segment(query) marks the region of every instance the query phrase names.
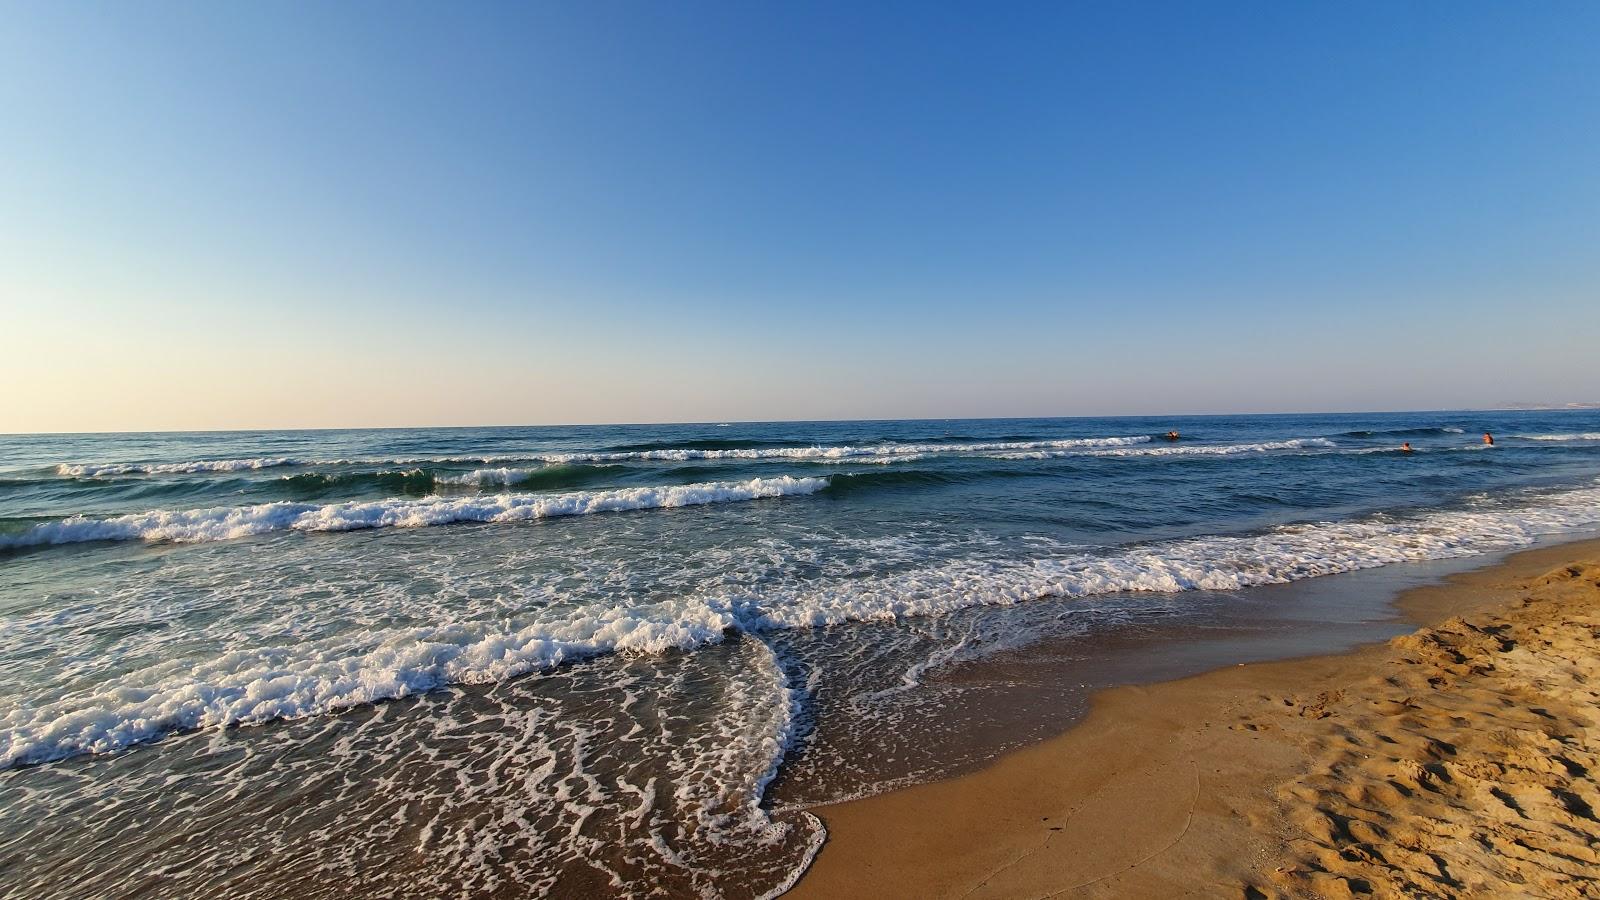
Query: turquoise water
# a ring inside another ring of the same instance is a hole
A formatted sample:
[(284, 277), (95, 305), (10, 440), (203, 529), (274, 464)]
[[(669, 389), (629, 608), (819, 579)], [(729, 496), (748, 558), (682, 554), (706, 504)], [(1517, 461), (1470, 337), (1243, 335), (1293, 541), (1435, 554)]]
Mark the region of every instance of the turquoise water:
[(1600, 524), (1600, 411), (400, 430), (0, 437), (0, 768), (0, 871), (22, 892), (68, 896), (229, 894), (336, 893), (346, 885), (395, 896), (633, 893), (763, 896), (787, 884), (822, 836), (800, 805), (939, 773), (939, 733), (986, 726), (940, 675), (1065, 635), (1088, 642), (1131, 626), (1162, 628), (1170, 641), (1256, 602), (1250, 589), (1352, 571), (1497, 552)]

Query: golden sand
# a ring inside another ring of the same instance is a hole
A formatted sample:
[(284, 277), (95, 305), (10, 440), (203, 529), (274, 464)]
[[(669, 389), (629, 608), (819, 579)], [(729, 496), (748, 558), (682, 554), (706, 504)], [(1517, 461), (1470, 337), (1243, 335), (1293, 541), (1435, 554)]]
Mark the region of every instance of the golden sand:
[(1425, 628), (1387, 643), (1344, 655), (1237, 667), (1155, 686), (1117, 688), (1096, 696), (1089, 718), (1065, 735), (1011, 755), (972, 775), (817, 810), (829, 827), (829, 842), (790, 897), (1343, 897), (1600, 897), (1600, 541), (1519, 553), (1505, 563), (1406, 594), (1401, 607)]

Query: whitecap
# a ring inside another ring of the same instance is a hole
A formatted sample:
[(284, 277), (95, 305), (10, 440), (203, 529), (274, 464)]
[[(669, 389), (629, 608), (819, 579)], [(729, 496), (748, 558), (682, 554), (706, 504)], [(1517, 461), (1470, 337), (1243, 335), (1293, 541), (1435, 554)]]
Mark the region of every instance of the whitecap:
[(324, 504), (288, 502), (176, 511), (162, 510), (100, 518), (78, 516), (35, 526), (18, 534), (0, 536), (0, 549), (83, 542), (132, 540), (186, 542), (218, 541), (287, 530), (312, 532), (391, 527), (412, 528), (464, 522), (502, 523), (606, 512), (688, 506), (815, 493), (829, 485), (826, 478), (781, 476), (743, 481), (585, 491), (552, 494), (505, 494), (460, 498), (391, 499)]
[[(1600, 486), (1542, 495), (1526, 506), (1498, 506), (1484, 500), (1468, 508), (1399, 519), (1381, 515), (1358, 521), (1300, 523), (1242, 535), (1220, 535), (1122, 547), (1101, 554), (1069, 550), (1030, 560), (972, 557), (867, 577), (707, 590), (646, 604), (551, 608), (537, 620), (514, 623), (498, 619), (409, 627), (389, 626), (331, 643), (302, 642), (230, 650), (210, 658), (118, 674), (100, 685), (56, 698), (0, 699), (0, 767), (114, 750), (177, 730), (312, 715), (458, 683), (490, 683), (606, 652), (656, 653), (720, 642), (730, 632), (749, 633), (944, 614), (969, 607), (1014, 605), (1048, 597), (1075, 598), (1134, 592), (1230, 591), (1412, 561), (1466, 556), (1527, 546), (1541, 536), (1600, 524)], [(771, 479), (773, 485), (684, 486), (705, 489), (675, 496), (683, 503), (820, 490), (822, 479)], [(775, 746), (786, 740), (788, 724), (779, 717), (772, 732)]]

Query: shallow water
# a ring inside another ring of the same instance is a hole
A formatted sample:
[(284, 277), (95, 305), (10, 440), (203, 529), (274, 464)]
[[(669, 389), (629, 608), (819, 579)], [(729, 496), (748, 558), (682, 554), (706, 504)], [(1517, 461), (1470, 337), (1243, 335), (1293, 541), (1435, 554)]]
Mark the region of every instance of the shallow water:
[(951, 771), (1069, 722), (1091, 683), (1161, 674), (1196, 646), (1218, 647), (1207, 659), (1369, 636), (1382, 611), (1368, 607), (1339, 623), (1339, 601), (1311, 605), (1265, 586), (1370, 569), (1424, 572), (1428, 560), (1473, 558), (1600, 525), (1600, 411), (1146, 419), (1018, 420), (0, 437), (0, 867), (6, 891), (50, 896), (335, 895), (354, 887), (390, 896), (628, 893), (749, 897), (775, 892), (799, 871), (822, 834), (803, 806)]

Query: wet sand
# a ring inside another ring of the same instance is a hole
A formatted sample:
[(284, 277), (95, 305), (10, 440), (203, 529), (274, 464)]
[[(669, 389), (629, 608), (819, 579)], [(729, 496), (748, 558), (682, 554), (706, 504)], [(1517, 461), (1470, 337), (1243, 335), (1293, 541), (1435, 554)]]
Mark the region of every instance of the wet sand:
[(1064, 735), (1004, 757), (978, 773), (815, 810), (828, 825), (828, 843), (789, 897), (1331, 897), (1600, 896), (1600, 783), (1600, 540), (1529, 550), (1495, 565), (1402, 594), (1399, 608), (1422, 629), (1349, 654), (1238, 666), (1157, 685), (1114, 688), (1096, 695), (1088, 718)]

